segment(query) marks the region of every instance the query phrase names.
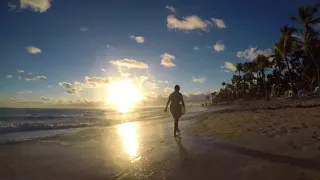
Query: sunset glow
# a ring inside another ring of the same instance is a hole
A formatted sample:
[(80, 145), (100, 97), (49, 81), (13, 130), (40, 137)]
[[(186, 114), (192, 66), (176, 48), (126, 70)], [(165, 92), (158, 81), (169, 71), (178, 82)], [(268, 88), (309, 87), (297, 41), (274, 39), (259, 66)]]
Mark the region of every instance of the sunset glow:
[(110, 84), (110, 87), (107, 98), (107, 103), (112, 105), (120, 112), (127, 112), (134, 107), (134, 104), (138, 102), (142, 99), (142, 96), (138, 88), (134, 86), (134, 84), (129, 80), (125, 80), (121, 81), (117, 81)]

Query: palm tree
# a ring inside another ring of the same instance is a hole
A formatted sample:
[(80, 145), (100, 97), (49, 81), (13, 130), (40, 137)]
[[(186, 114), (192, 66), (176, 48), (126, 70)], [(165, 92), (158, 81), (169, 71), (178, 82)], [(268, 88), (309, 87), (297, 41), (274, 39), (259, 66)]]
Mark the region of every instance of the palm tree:
[(306, 6), (302, 5), (299, 9), (299, 12), (298, 17), (292, 16), (290, 16), (290, 19), (299, 23), (304, 26), (306, 30), (306, 34), (313, 33), (311, 34), (316, 34), (316, 32), (312, 29), (310, 25), (315, 25), (319, 23), (320, 23), (320, 19), (319, 17), (315, 17), (319, 9), (320, 5), (320, 4), (317, 4), (313, 6)]
[(266, 79), (265, 72), (265, 68), (268, 68), (270, 65), (269, 58), (262, 54), (259, 54), (254, 61), (255, 63), (256, 61), (257, 68), (262, 77), (263, 84), (265, 93), (266, 100), (269, 100), (269, 97), (266, 85)]
[(317, 84), (319, 87), (320, 83), (320, 72), (318, 64), (313, 55), (313, 54), (312, 50), (315, 46), (317, 42), (317, 37), (312, 33), (305, 33), (301, 30), (300, 32), (303, 38), (303, 41), (300, 43), (303, 43), (303, 48), (306, 53), (309, 54), (314, 63), (316, 67), (317, 73)]
[(280, 29), (280, 42), (275, 44), (272, 44), (273, 48), (282, 56), (285, 61), (288, 71), (290, 86), (293, 93), (294, 91), (293, 84), (291, 76), (291, 69), (289, 64), (289, 60), (287, 56), (292, 52), (294, 41), (296, 40), (292, 35), (295, 31), (296, 33), (296, 29), (287, 25), (284, 26), (284, 27)]
[(240, 72), (243, 71), (243, 64), (241, 63), (236, 63), (236, 71), (239, 72), (239, 76), (240, 76)]

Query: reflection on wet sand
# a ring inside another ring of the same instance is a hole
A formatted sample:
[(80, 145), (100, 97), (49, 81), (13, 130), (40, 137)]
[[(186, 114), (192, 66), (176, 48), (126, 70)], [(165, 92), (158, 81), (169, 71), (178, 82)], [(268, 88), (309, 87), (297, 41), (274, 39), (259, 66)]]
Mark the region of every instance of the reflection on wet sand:
[(180, 136), (179, 138), (175, 138), (175, 140), (177, 144), (178, 145), (180, 158), (183, 160), (188, 160), (188, 153), (187, 149), (183, 146), (182, 141)]
[(139, 159), (138, 153), (138, 149), (137, 130), (137, 126), (135, 122), (130, 122), (126, 123), (118, 125), (117, 130), (118, 128), (118, 132), (122, 139), (124, 145), (125, 151), (129, 156), (129, 159), (133, 162)]

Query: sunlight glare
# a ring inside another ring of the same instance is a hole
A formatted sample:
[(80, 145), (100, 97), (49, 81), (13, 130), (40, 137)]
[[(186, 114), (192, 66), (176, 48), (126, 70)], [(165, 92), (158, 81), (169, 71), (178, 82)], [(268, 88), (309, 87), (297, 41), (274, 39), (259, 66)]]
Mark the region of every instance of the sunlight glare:
[(133, 161), (138, 158), (137, 157), (138, 146), (137, 137), (136, 126), (135, 122), (130, 122), (126, 123), (118, 125), (118, 131), (122, 139), (124, 145), (125, 151), (129, 156), (132, 162)]
[(115, 105), (119, 112), (128, 112), (134, 105), (136, 103), (142, 99), (142, 96), (138, 89), (138, 88), (133, 85), (132, 81), (128, 80), (124, 80), (122, 81), (116, 81), (111, 84), (110, 87), (108, 95), (108, 103), (111, 104)]

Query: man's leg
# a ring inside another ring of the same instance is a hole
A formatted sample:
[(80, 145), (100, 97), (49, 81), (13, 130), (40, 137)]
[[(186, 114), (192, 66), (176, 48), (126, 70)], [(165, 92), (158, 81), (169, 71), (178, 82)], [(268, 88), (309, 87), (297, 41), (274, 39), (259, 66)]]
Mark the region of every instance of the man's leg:
[(180, 119), (176, 118), (175, 117), (174, 128), (174, 135), (176, 138), (176, 133), (178, 130), (178, 120)]

